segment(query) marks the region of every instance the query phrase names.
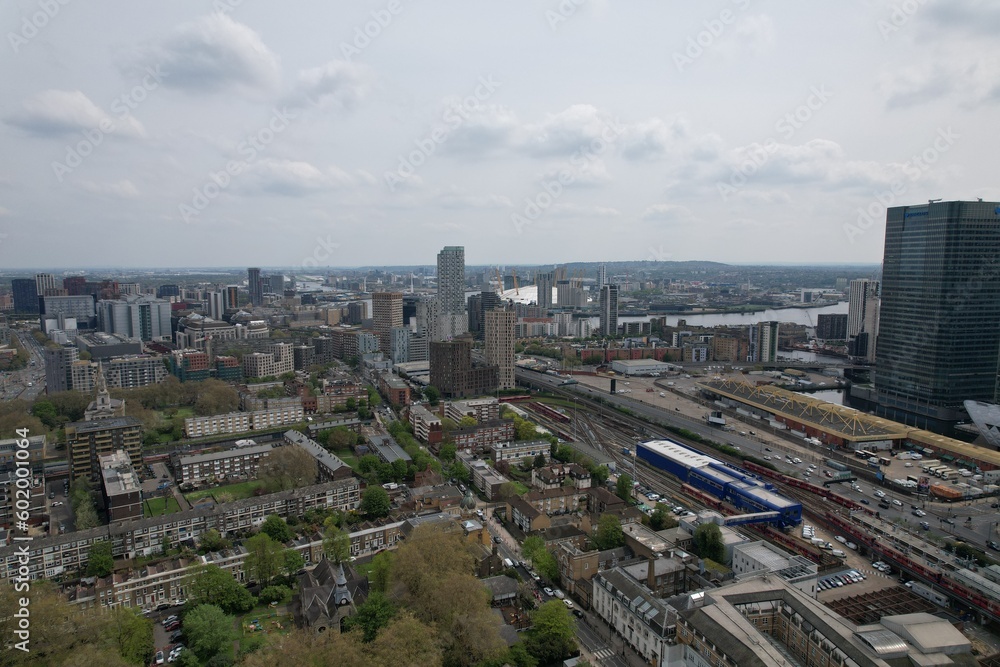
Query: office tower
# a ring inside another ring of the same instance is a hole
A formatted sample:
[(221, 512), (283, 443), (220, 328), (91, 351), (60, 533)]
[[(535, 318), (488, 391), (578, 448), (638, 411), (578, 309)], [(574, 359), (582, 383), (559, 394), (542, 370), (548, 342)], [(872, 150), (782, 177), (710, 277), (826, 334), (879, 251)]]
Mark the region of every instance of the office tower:
[(39, 302), (35, 279), (31, 278), (14, 278), (12, 281), (12, 292), (15, 312), (29, 314), (35, 314), (39, 313)]
[(515, 388), (514, 367), (515, 355), (514, 351), (515, 341), (515, 332), (517, 320), (514, 312), (503, 310), (489, 310), (484, 313), (484, 327), (485, 355), (487, 364), (498, 367), (498, 388), (502, 390)]
[(405, 327), (396, 327), (391, 329), (390, 334), (390, 342), (389, 355), (391, 360), (394, 364), (410, 362), (409, 353), (411, 330)]
[(748, 361), (755, 362), (772, 362), (777, 361), (779, 325), (778, 321), (768, 321), (750, 325), (748, 339)]
[(208, 306), (209, 316), (216, 320), (221, 320), (225, 311), (225, 292), (209, 292), (208, 297)]
[(73, 389), (72, 368), (73, 363), (79, 360), (79, 350), (75, 347), (66, 347), (50, 348), (46, 347), (44, 351), (45, 374), (47, 392), (52, 393)]
[(375, 334), (379, 337), (380, 349), (387, 354), (392, 348), (391, 329), (403, 326), (402, 305), (403, 294), (399, 292), (376, 292), (372, 294), (373, 328)]
[(36, 291), (39, 296), (44, 295), (47, 290), (52, 290), (56, 289), (56, 280), (53, 274), (36, 274), (35, 279), (36, 287)]
[(849, 338), (855, 337), (865, 329), (865, 322), (870, 316), (870, 309), (878, 307), (879, 281), (866, 279), (856, 279), (850, 281), (848, 324), (847, 334)]
[(552, 308), (553, 304), (553, 296), (552, 292), (555, 282), (555, 272), (552, 271), (544, 273), (540, 273), (536, 276), (537, 298), (537, 306), (544, 311)]
[(496, 366), (473, 367), (471, 358), (472, 348), (472, 338), (465, 336), (446, 341), (434, 341), (429, 344), (429, 354), (430, 380), (444, 398), (457, 398), (481, 395), (496, 392), (498, 379), (498, 370)]
[(63, 279), (63, 287), (66, 291), (67, 295), (76, 296), (87, 294), (87, 279), (83, 276), (71, 276)]
[(816, 338), (821, 340), (842, 341), (847, 341), (847, 336), (848, 314), (818, 314), (816, 322)]
[(468, 302), (468, 322), (469, 332), (474, 334), (477, 339), (482, 340), (484, 329), (484, 314), (489, 311), (501, 307), (502, 301), (500, 295), (493, 291), (484, 291), (479, 294), (470, 296)]
[(133, 296), (126, 300), (103, 300), (98, 302), (97, 306), (99, 326), (102, 332), (117, 334), (144, 341), (154, 341), (169, 340), (171, 336), (171, 308), (169, 302), (144, 296)]
[(603, 285), (607, 284), (607, 269), (606, 264), (601, 263), (598, 268), (598, 275), (597, 284), (599, 290)]
[(93, 296), (88, 295), (80, 296), (42, 296), (39, 300), (41, 305), (40, 320), (41, 329), (45, 332), (61, 326), (60, 321), (66, 318), (74, 318), (78, 329), (88, 329), (93, 328), (95, 321), (95, 308)]
[(282, 296), (284, 292), (284, 278), (283, 274), (271, 274), (263, 279), (264, 281), (264, 292)]
[(348, 324), (357, 325), (361, 325), (368, 316), (367, 303), (363, 302), (353, 302), (348, 304)]
[(239, 287), (235, 285), (231, 285), (226, 287), (224, 291), (225, 297), (224, 310), (235, 310), (239, 308)]
[(466, 313), (464, 246), (447, 246), (437, 255), (437, 298), (440, 308), (436, 338), (442, 340), (466, 333), (468, 324)]
[(260, 268), (252, 267), (248, 269), (248, 288), (250, 299), (251, 306), (259, 306), (263, 304), (263, 281), (261, 275)]
[(962, 411), (964, 400), (995, 401), (997, 392), (997, 369), (1000, 335), (1000, 202), (951, 201), (890, 208), (887, 212), (885, 244), (874, 379), (878, 404), (877, 413), (907, 424), (947, 433), (954, 422), (964, 418)]
[(171, 297), (179, 297), (180, 293), (180, 289), (178, 285), (174, 284), (166, 284), (158, 286), (156, 294), (158, 298), (169, 299)]
[(605, 285), (601, 287), (600, 296), (600, 335), (605, 336), (616, 336), (618, 331), (618, 287), (615, 285)]

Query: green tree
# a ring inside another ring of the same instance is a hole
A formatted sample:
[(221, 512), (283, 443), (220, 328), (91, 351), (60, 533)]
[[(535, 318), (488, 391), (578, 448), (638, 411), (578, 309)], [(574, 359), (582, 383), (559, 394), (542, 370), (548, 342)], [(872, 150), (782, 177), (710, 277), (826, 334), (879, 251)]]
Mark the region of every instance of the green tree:
[(606, 465), (601, 465), (599, 466), (595, 466), (590, 470), (592, 479), (592, 486), (603, 486), (610, 476), (610, 471)]
[(193, 604), (212, 604), (217, 605), (224, 611), (228, 613), (244, 613), (251, 610), (255, 604), (255, 598), (228, 572), (215, 565), (210, 564), (201, 568), (193, 574), (189, 588), (189, 594)]
[(516, 440), (532, 440), (537, 439), (538, 433), (534, 424), (527, 420), (519, 417), (514, 417), (515, 429), (515, 436)]
[(525, 539), (522, 545), (522, 552), (529, 561), (534, 561), (535, 556), (539, 553), (545, 550), (545, 542), (540, 536), (532, 535)]
[(221, 550), (230, 547), (230, 542), (221, 536), (221, 534), (215, 527), (203, 532), (199, 539), (199, 551), (206, 553)]
[(334, 450), (344, 450), (349, 448), (357, 443), (357, 434), (345, 427), (339, 427), (332, 428), (329, 433), (327, 441), (330, 448)]
[(695, 530), (693, 537), (693, 550), (699, 557), (709, 559), (720, 563), (724, 562), (725, 556), (725, 548), (721, 530), (717, 524), (706, 522), (699, 525)]
[(259, 597), (259, 602), (268, 604), (272, 602), (280, 602), (291, 596), (292, 591), (289, 587), (282, 585), (272, 585), (261, 590)]
[(539, 453), (533, 460), (533, 468), (540, 468), (546, 466), (546, 458), (543, 453)]
[(371, 590), (382, 593), (388, 593), (392, 566), (392, 551), (383, 551), (375, 556), (372, 560), (369, 572), (369, 578)]
[(388, 515), (391, 508), (389, 496), (386, 490), (379, 486), (369, 486), (362, 495), (359, 507), (359, 512), (370, 518), (380, 518)]
[(362, 475), (366, 477), (373, 474), (377, 474), (378, 469), (380, 462), (379, 458), (373, 454), (367, 454), (358, 459), (358, 472)]
[(218, 606), (206, 604), (202, 604), (191, 610), (183, 619), (184, 633), (187, 640), (187, 645), (204, 663), (231, 647), (231, 643), (236, 637), (234, 629), (234, 618), (228, 615)]
[(468, 483), (470, 479), (470, 474), (468, 469), (464, 463), (460, 460), (456, 459), (450, 467), (449, 466), (448, 473), (449, 477), (456, 479), (459, 482)]
[(346, 562), (350, 556), (351, 544), (349, 534), (345, 531), (341, 530), (336, 524), (334, 517), (329, 517), (324, 524), (324, 535), (323, 546), (326, 557), (336, 563)]
[(576, 629), (574, 619), (567, 607), (559, 600), (550, 600), (533, 612), (532, 617), (533, 626), (526, 640), (526, 647), (531, 655), (537, 659), (540, 664), (552, 664), (562, 661), (576, 651), (575, 633)]
[(537, 553), (532, 563), (537, 573), (548, 581), (556, 584), (560, 578), (558, 563), (555, 557), (551, 552), (543, 549), (541, 552)]
[(43, 424), (51, 428), (57, 425), (59, 416), (56, 408), (49, 400), (41, 400), (32, 405), (31, 414), (41, 420)]
[(244, 548), (248, 551), (244, 564), (250, 581), (256, 582), (264, 586), (268, 585), (281, 571), (284, 561), (284, 548), (282, 544), (274, 540), (267, 534), (262, 532), (244, 541)]
[(284, 544), (288, 542), (294, 537), (294, 533), (283, 518), (276, 514), (272, 514), (267, 517), (261, 526), (260, 532), (267, 534), (270, 538), (279, 543)]
[(392, 480), (399, 483), (405, 479), (407, 472), (407, 464), (405, 460), (401, 459), (396, 459), (391, 463)]
[(152, 621), (142, 616), (136, 608), (115, 607), (111, 611), (110, 615), (105, 617), (102, 624), (102, 633), (104, 641), (111, 645), (126, 662), (136, 665), (148, 665), (154, 655), (154, 634)]
[(678, 521), (672, 517), (664, 505), (658, 503), (650, 517), (650, 527), (655, 531), (666, 530), (678, 526)]
[(455, 461), (457, 449), (455, 444), (450, 442), (441, 445), (439, 453), (439, 457), (442, 461), (449, 462)]
[(109, 575), (113, 571), (114, 563), (112, 552), (112, 545), (110, 541), (104, 540), (93, 544), (90, 550), (86, 572), (87, 576), (92, 576), (103, 577)]
[(460, 420), (457, 425), (459, 429), (464, 429), (477, 427), (478, 423), (474, 417), (468, 415), (464, 415)]
[(293, 549), (285, 549), (283, 557), (283, 569), (287, 577), (292, 578), (304, 567), (305, 563), (304, 557), (297, 551)]
[(432, 385), (430, 385), (423, 389), (423, 394), (426, 399), (431, 406), (437, 406), (439, 402), (440, 398), (440, 393), (438, 389)]
[(633, 486), (633, 479), (628, 473), (622, 473), (619, 477), (616, 484), (616, 495), (627, 503), (631, 502), (631, 497)]
[(593, 541), (599, 550), (605, 550), (617, 548), (623, 546), (625, 542), (624, 536), (620, 520), (616, 515), (610, 514), (603, 514), (598, 521), (598, 525), (593, 537)]
[(289, 445), (275, 448), (267, 457), (262, 459), (258, 466), (258, 479), (263, 481), (267, 489), (273, 492), (297, 488), (314, 484), (317, 478), (318, 470), (316, 461), (307, 451), (297, 446)]
[(396, 613), (396, 608), (384, 594), (379, 592), (371, 592), (364, 603), (357, 608), (357, 613), (346, 620), (345, 627), (348, 631), (355, 628), (361, 629), (363, 633), (363, 641), (367, 643), (373, 641), (381, 629), (389, 625)]

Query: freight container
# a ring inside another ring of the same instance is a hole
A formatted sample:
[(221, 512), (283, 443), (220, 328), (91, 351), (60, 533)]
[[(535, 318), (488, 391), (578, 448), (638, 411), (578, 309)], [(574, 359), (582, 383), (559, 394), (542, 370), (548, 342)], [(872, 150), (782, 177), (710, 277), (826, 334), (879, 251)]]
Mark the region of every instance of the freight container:
[(951, 486), (939, 484), (930, 485), (930, 494), (946, 500), (955, 500), (960, 499), (964, 496), (961, 491)]

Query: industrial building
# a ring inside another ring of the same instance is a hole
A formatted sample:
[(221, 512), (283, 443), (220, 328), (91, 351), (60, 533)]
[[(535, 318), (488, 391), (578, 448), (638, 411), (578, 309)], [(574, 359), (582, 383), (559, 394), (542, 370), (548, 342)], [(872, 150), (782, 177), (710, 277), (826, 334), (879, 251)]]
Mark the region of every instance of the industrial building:
[(725, 501), (750, 514), (776, 513), (766, 521), (784, 526), (801, 523), (801, 504), (778, 494), (770, 484), (763, 483), (751, 474), (682, 445), (668, 440), (658, 440), (638, 444), (636, 456), (651, 465), (669, 473), (695, 488)]

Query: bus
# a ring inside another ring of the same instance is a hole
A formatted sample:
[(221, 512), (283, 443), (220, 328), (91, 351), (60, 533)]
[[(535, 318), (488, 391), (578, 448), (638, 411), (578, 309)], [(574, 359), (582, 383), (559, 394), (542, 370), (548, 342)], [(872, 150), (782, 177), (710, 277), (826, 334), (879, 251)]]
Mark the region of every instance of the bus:
[(913, 475), (907, 475), (906, 480), (915, 484), (919, 482), (918, 477), (917, 477)]
[(856, 450), (855, 455), (857, 458), (866, 460), (871, 458), (873, 455), (872, 453), (865, 450)]
[(879, 461), (879, 464), (884, 467), (887, 467), (891, 465), (891, 459), (886, 457), (878, 457)]

